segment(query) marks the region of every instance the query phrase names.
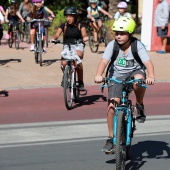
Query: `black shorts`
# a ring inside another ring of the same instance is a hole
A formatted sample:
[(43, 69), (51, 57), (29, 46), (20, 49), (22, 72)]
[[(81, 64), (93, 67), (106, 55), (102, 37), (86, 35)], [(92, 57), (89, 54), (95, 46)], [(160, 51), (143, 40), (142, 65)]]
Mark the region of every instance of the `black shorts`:
[[(122, 88), (123, 88), (122, 84), (112, 83), (113, 85), (108, 88), (108, 99), (115, 98), (121, 98), (122, 94)], [(133, 72), (127, 76), (123, 76), (118, 78), (117, 79), (121, 81), (122, 80), (129, 80), (137, 74), (139, 74), (143, 76), (145, 80), (146, 76), (146, 73), (141, 70), (137, 70)]]
[(165, 27), (165, 29), (160, 28), (162, 27), (157, 27), (157, 35), (161, 37), (167, 37), (168, 35), (168, 27)]

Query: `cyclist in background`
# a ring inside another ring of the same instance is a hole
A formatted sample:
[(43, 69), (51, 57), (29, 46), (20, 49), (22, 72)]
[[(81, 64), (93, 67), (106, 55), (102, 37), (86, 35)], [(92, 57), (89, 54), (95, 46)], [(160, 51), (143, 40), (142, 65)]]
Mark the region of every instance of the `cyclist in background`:
[[(18, 10), (18, 7), (17, 0), (11, 0), (10, 3), (11, 4), (10, 7), (9, 6), (6, 10), (5, 17), (5, 21), (8, 23), (15, 23), (20, 21), (21, 20), (23, 22), (25, 22)], [(6, 39), (9, 39), (9, 35), (10, 37), (9, 33), (12, 31), (13, 25), (11, 24), (8, 28), (8, 33), (6, 35)], [(19, 26), (17, 26), (18, 31), (19, 30)]]
[[(97, 38), (97, 34), (100, 29), (102, 25), (103, 24), (101, 19), (100, 18), (100, 12), (104, 14), (105, 15), (106, 15), (110, 18), (112, 18), (112, 16), (106, 11), (96, 4), (99, 2), (96, 0), (89, 0), (90, 5), (87, 9), (87, 15), (88, 13), (87, 17), (90, 21), (89, 25), (93, 28), (94, 32), (94, 38), (96, 47), (98, 44)], [(97, 18), (98, 22), (97, 23), (95, 22)]]
[[(111, 41), (107, 46), (100, 62), (98, 66), (97, 71), (95, 78), (95, 82), (100, 83), (102, 82), (102, 75), (111, 58), (113, 54), (113, 48), (115, 43), (117, 42), (119, 47), (119, 52), (117, 57), (111, 65), (109, 69), (110, 74), (109, 77), (113, 77), (119, 80), (128, 80), (133, 77), (137, 79), (146, 79), (146, 84), (150, 85), (154, 84), (154, 67), (146, 50), (142, 43), (137, 39), (137, 52), (141, 61), (142, 65), (137, 62), (134, 57), (131, 48), (132, 39), (136, 24), (132, 18), (123, 17), (116, 20), (115, 21), (112, 27), (112, 30), (115, 31), (115, 40)], [(113, 149), (113, 119), (115, 112), (115, 104), (119, 104), (121, 96), (122, 90), (122, 84), (110, 84), (110, 86), (108, 89), (108, 101), (107, 116), (107, 120), (109, 135), (108, 139), (103, 147), (102, 151), (107, 152), (111, 152)], [(139, 123), (144, 123), (146, 118), (144, 112), (144, 108), (143, 101), (146, 88), (140, 88), (134, 85), (133, 88), (134, 88), (134, 92), (136, 96), (136, 104), (137, 114), (136, 118)], [(147, 69), (147, 79), (146, 76), (145, 69)]]
[[(77, 11), (75, 7), (67, 7), (64, 11), (64, 15), (66, 18), (66, 23), (61, 24), (58, 29), (56, 33), (53, 37), (55, 40), (59, 38), (59, 36), (63, 33), (63, 43), (67, 44), (67, 43), (72, 44), (74, 44), (70, 46), (73, 48), (75, 48), (76, 51), (78, 56), (82, 59), (83, 59), (84, 51), (84, 44), (82, 43), (78, 44), (75, 44), (75, 41), (81, 39), (83, 39), (83, 42), (84, 42), (88, 41), (88, 37), (86, 31), (85, 25), (78, 22), (77, 19)], [(83, 64), (81, 63), (77, 69), (79, 86), (79, 90), (86, 90), (84, 89), (83, 74)], [(65, 67), (67, 63), (67, 62), (63, 60), (61, 60), (61, 67), (63, 72)], [(64, 45), (62, 53), (63, 53), (69, 50), (69, 49), (68, 45)], [(61, 85), (63, 86), (62, 82)]]
[(32, 7), (32, 2), (31, 4), (30, 0), (25, 0), (20, 4), (19, 9), (19, 11), (24, 20), (26, 20), (27, 16), (30, 11)]
[(131, 14), (128, 12), (127, 11), (128, 6), (126, 2), (122, 1), (120, 2), (119, 2), (117, 6), (118, 10), (114, 16), (114, 19), (117, 19), (121, 17), (127, 17), (131, 18)]
[[(40, 19), (49, 18), (47, 19), (52, 20), (51, 16), (50, 18), (43, 6), (43, 1), (41, 0), (32, 0), (33, 6), (29, 14), (28, 15), (27, 20), (30, 21), (32, 19)], [(31, 22), (30, 38), (31, 36), (31, 44), (30, 51), (34, 51), (35, 44), (34, 43), (35, 33), (37, 26), (38, 28), (38, 24), (37, 22), (33, 22), (32, 24)], [(43, 52), (47, 52), (46, 51), (44, 47), (44, 42), (46, 37), (45, 36), (44, 22), (41, 22), (41, 30), (44, 36), (43, 37)]]

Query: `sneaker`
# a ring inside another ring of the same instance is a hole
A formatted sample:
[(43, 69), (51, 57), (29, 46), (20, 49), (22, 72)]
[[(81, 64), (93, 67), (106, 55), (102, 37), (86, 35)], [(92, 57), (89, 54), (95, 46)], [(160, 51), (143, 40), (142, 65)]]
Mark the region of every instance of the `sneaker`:
[(113, 142), (113, 137), (108, 137), (107, 141), (106, 139), (106, 144), (103, 146), (102, 151), (108, 153), (114, 152), (113, 151), (114, 147)]
[(4, 38), (9, 39), (10, 38), (9, 34), (6, 34), (6, 37)]
[(45, 48), (43, 48), (43, 53), (46, 53), (47, 52)]
[(84, 84), (82, 81), (79, 81), (79, 83), (78, 87), (79, 91), (85, 91)]
[(137, 112), (136, 120), (140, 123), (144, 123), (146, 118), (145, 114), (144, 113), (144, 105), (142, 104), (136, 104), (136, 108)]
[(94, 45), (97, 46), (100, 44), (98, 42), (94, 42)]
[(30, 51), (34, 51), (35, 49), (35, 45), (33, 44), (31, 44)]
[(156, 51), (156, 53), (161, 54), (166, 54), (166, 51), (160, 50), (161, 51)]

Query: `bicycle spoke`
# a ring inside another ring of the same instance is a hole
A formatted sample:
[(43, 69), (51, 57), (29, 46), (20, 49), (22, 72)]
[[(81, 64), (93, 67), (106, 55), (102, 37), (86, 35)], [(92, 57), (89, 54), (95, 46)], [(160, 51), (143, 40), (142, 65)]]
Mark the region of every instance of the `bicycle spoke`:
[(73, 100), (73, 95), (74, 97), (73, 90), (73, 78), (75, 78), (71, 76), (73, 75), (72, 73), (69, 66), (66, 66), (64, 73), (64, 81), (63, 79), (64, 83), (64, 99), (66, 108), (69, 110), (72, 108)]

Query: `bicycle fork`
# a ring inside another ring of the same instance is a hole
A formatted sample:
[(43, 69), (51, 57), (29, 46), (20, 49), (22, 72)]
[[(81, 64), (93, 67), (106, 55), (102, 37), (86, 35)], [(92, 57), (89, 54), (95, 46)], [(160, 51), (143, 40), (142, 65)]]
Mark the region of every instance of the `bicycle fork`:
[(131, 143), (131, 139), (133, 136), (133, 132), (135, 128), (134, 121), (135, 121), (132, 117), (131, 109), (126, 107), (120, 107), (118, 108), (117, 108), (114, 118), (114, 133), (113, 144), (116, 145), (116, 139), (117, 123), (117, 117), (119, 113), (119, 111), (123, 111), (125, 118), (125, 123), (126, 121), (125, 127), (122, 128), (125, 128), (126, 132), (126, 146), (130, 145)]

